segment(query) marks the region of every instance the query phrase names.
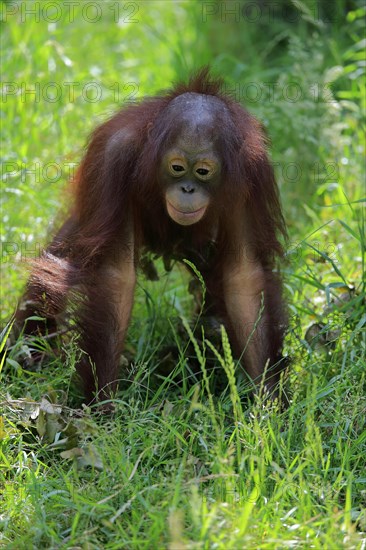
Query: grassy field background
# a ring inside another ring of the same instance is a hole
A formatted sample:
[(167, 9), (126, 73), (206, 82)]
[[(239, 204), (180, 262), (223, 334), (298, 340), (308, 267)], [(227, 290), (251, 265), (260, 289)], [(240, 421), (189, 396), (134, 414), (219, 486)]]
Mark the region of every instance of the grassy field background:
[[(178, 266), (167, 275), (158, 261), (159, 281), (153, 284), (140, 277), (121, 376), (115, 416), (102, 418), (84, 407), (74, 379), (74, 366), (79, 352), (75, 341), (66, 341), (63, 358), (49, 350), (47, 342), (38, 342), (48, 353), (48, 368), (24, 370), (20, 361), (29, 351), (25, 339), (7, 343), (8, 355), (2, 363), (0, 401), (0, 548), (144, 548), (149, 549), (228, 548), (366, 548), (365, 218), (364, 121), (365, 97), (364, 2), (280, 1), (273, 4), (261, 2), (148, 1), (144, 2), (12, 2), (2, 2), (1, 206), (2, 238), (1, 325), (8, 323), (26, 280), (26, 261), (39, 253), (68, 205), (67, 183), (81, 157), (90, 131), (127, 102), (159, 92), (206, 63), (225, 78), (225, 86), (266, 126), (290, 235), (284, 274), (291, 320), (285, 348), (292, 361), (286, 386), (291, 400), (288, 410), (243, 399), (248, 389), (243, 381), (235, 381), (235, 366), (224, 336), (223, 355), (211, 372), (204, 349), (188, 347), (189, 337), (182, 319), (189, 319), (192, 301), (187, 292), (188, 276)], [(197, 378), (191, 373), (195, 359), (204, 375)]]

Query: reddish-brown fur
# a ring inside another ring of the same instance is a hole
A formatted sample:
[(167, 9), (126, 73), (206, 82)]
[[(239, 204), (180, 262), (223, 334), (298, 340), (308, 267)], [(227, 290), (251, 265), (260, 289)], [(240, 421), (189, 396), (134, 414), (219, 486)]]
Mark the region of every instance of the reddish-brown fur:
[[(84, 383), (86, 397), (90, 401), (98, 390), (99, 399), (110, 395), (118, 375), (118, 364), (132, 304), (135, 272), (142, 251), (148, 249), (167, 258), (192, 260), (204, 276), (209, 296), (208, 306), (224, 320), (237, 355), (243, 352), (243, 331), (236, 321), (241, 318), (232, 299), (232, 315), (228, 314), (232, 288), (236, 293), (241, 280), (246, 288), (244, 295), (239, 293), (239, 303), (244, 305), (249, 288), (254, 287), (253, 295), (264, 294), (264, 319), (254, 339), (262, 357), (258, 372), (264, 372), (264, 357), (272, 366), (281, 359), (281, 350), (286, 321), (282, 302), (280, 279), (274, 271), (277, 259), (283, 252), (278, 236), (286, 233), (273, 171), (266, 152), (266, 140), (259, 123), (235, 101), (220, 91), (221, 80), (211, 80), (207, 70), (203, 69), (191, 78), (188, 84), (180, 84), (165, 95), (143, 99), (140, 103), (127, 106), (93, 132), (87, 151), (75, 178), (75, 203), (68, 219), (43, 256), (36, 263), (29, 281), (24, 301), (17, 314), (19, 324), (35, 312), (47, 317), (50, 330), (54, 329), (56, 316), (64, 310), (69, 295), (76, 308), (76, 319), (81, 336), (80, 346), (86, 352), (78, 368)], [(174, 98), (189, 91), (218, 98), (226, 105), (225, 114), (217, 123), (218, 144), (222, 165), (223, 178), (206, 216), (196, 224), (186, 227), (175, 224), (167, 216), (157, 174), (161, 156), (177, 130), (166, 108)], [(213, 224), (219, 226), (212, 251), (208, 256), (207, 249)], [(272, 388), (278, 381), (280, 366), (276, 366), (268, 387)], [(34, 321), (27, 323), (26, 333), (36, 333), (39, 326)], [(235, 278), (230, 275), (245, 262), (248, 267)]]

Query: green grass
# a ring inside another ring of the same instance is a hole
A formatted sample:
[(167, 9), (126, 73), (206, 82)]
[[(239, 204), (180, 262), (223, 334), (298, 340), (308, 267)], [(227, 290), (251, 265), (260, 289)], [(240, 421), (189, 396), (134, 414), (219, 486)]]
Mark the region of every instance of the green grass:
[[(47, 352), (47, 368), (24, 370), (19, 363), (28, 350), (23, 338), (8, 346), (8, 356), (0, 364), (0, 548), (206, 549), (366, 548), (366, 364), (364, 168), (363, 164), (365, 88), (363, 68), (361, 1), (345, 16), (346, 2), (334, 1), (333, 22), (319, 20), (310, 16), (314, 2), (282, 2), (271, 21), (263, 17), (256, 24), (219, 16), (203, 18), (201, 2), (141, 2), (122, 5), (119, 24), (114, 20), (116, 3), (103, 2), (101, 19), (93, 24), (84, 17), (81, 3), (71, 23), (64, 9), (55, 23), (22, 14), (7, 17), (2, 26), (2, 74), (6, 87), (1, 109), (3, 178), (1, 199), (2, 245), (1, 315), (4, 326), (9, 321), (26, 278), (25, 262), (44, 245), (60, 210), (68, 205), (66, 186), (72, 165), (79, 162), (88, 133), (130, 97), (156, 93), (201, 64), (209, 62), (268, 129), (290, 235), (284, 274), (291, 321), (285, 349), (292, 361), (285, 387), (291, 402), (287, 411), (248, 397), (248, 384), (238, 377), (224, 333), (221, 355), (217, 356), (217, 340), (209, 332), (196, 341), (190, 335), (191, 296), (187, 292), (188, 279), (182, 267), (165, 274), (161, 262), (156, 262), (161, 280), (155, 284), (140, 278), (113, 417), (105, 417), (83, 406), (73, 370), (79, 353), (76, 340), (65, 342), (62, 360), (44, 340), (35, 343)], [(283, 94), (293, 82), (302, 92), (298, 101), (289, 101)], [(292, 25), (283, 18), (283, 6), (303, 15)], [(92, 81), (101, 97), (94, 102), (86, 95)], [(254, 83), (260, 97), (250, 95), (244, 83)], [(55, 89), (62, 93), (54, 102), (46, 99)], [(74, 98), (65, 83), (74, 83)], [(22, 84), (37, 94), (24, 94)]]

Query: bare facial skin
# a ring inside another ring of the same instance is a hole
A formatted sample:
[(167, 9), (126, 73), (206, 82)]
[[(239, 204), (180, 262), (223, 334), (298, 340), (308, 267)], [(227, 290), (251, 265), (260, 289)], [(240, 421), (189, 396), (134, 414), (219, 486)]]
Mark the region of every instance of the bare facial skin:
[[(215, 124), (215, 118), (209, 110), (211, 102), (201, 96), (185, 98), (181, 95), (179, 103), (174, 107), (178, 110), (177, 119), (182, 118), (181, 122), (183, 126), (181, 134), (164, 155), (161, 164), (161, 179), (166, 190), (165, 194), (166, 208), (171, 219), (180, 225), (192, 225), (200, 221), (206, 213), (211, 201), (212, 190), (220, 184), (221, 162), (215, 150), (214, 130)], [(179, 109), (185, 109), (181, 113)]]
[(164, 170), (168, 184), (165, 195), (167, 211), (170, 217), (177, 223), (181, 225), (191, 225), (198, 222), (204, 215), (210, 203), (210, 184), (218, 168), (218, 163), (208, 156), (211, 154), (210, 148), (206, 149), (207, 154), (190, 154), (181, 147), (172, 150), (168, 152), (164, 161)]

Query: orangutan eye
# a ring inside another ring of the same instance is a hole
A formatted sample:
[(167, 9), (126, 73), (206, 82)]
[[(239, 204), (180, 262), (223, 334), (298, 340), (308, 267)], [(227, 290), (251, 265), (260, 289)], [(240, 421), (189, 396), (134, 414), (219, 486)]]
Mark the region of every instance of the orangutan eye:
[(209, 171), (208, 169), (203, 168), (199, 168), (196, 170), (197, 174), (204, 176), (208, 175)]
[(170, 174), (174, 177), (179, 177), (183, 176), (186, 172), (187, 168), (186, 164), (183, 159), (177, 158), (175, 159), (171, 159), (169, 163), (169, 170)]
[(217, 170), (217, 166), (215, 162), (211, 161), (200, 161), (196, 164), (195, 169), (195, 174), (198, 179), (202, 181), (207, 181), (211, 179)]

